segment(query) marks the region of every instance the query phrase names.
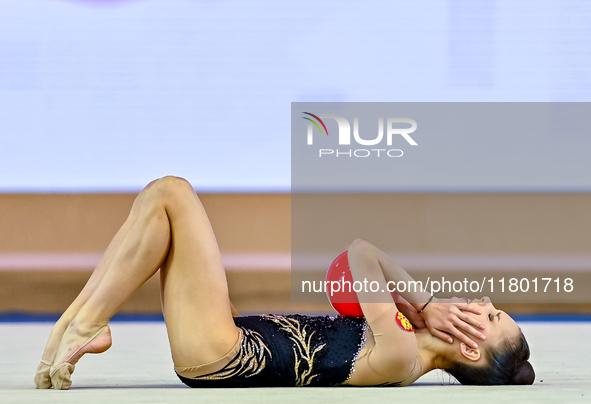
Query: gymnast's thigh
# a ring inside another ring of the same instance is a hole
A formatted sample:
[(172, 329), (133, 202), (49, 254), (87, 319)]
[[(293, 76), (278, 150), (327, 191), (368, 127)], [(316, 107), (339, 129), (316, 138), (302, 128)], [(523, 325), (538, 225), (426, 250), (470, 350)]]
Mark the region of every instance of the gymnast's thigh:
[(184, 180), (174, 177), (165, 177), (167, 181), (165, 192), (165, 205), (171, 228), (171, 243), (169, 253), (161, 268), (161, 287), (162, 303), (173, 359), (176, 366), (196, 366), (217, 360), (225, 355), (235, 346), (240, 334), (233, 320), (226, 278), (217, 242), (205, 210), (191, 185)]

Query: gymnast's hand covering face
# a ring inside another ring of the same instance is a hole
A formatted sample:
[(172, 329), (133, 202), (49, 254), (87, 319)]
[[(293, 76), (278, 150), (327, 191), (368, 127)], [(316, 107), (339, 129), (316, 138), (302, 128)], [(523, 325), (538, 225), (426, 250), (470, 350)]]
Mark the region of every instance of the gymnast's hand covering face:
[(456, 298), (448, 299), (441, 299), (435, 298), (425, 307), (423, 311), (419, 314), (415, 308), (397, 293), (395, 300), (398, 309), (407, 317), (416, 329), (427, 328), (432, 335), (437, 337), (446, 342), (453, 343), (453, 335), (461, 342), (473, 347), (477, 347), (476, 343), (470, 339), (469, 335), (473, 336), (482, 340), (487, 338), (482, 332), (486, 327), (478, 316), (482, 314), (481, 307), (474, 304), (469, 304), (468, 301), (474, 300)]
[(514, 320), (505, 312), (496, 308), (491, 302), (489, 297), (486, 296), (480, 299), (469, 299), (469, 305), (481, 309), (481, 314), (469, 314), (474, 320), (486, 324), (486, 329), (482, 332), (486, 337), (486, 341), (481, 344), (483, 348), (491, 347), (496, 345), (503, 339), (516, 339), (522, 331)]
[(481, 307), (477, 305), (469, 304), (467, 299), (454, 298), (448, 299), (441, 299), (435, 298), (421, 313), (431, 334), (449, 343), (453, 343), (452, 336), (456, 337), (459, 341), (476, 348), (477, 344), (470, 339), (470, 335), (485, 341), (486, 337), (482, 332), (486, 327), (481, 321), (480, 317), (482, 314)]

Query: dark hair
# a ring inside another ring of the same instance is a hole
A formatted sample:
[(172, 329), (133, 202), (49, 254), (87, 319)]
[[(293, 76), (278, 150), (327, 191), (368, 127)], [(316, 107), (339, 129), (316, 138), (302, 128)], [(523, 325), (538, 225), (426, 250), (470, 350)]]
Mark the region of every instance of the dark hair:
[(457, 363), (451, 368), (446, 371), (455, 377), (462, 385), (516, 385), (533, 384), (535, 377), (535, 373), (532, 366), (528, 361), (530, 353), (528, 344), (522, 332), (514, 341), (506, 339), (497, 346), (483, 351), (486, 362), (485, 365), (470, 365), (463, 363)]

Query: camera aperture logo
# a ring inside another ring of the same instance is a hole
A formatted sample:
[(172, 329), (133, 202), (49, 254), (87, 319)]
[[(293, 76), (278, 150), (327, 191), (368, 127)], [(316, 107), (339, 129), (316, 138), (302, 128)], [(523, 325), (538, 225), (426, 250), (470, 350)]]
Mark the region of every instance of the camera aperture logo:
[[(388, 117), (386, 120), (386, 130), (384, 131), (384, 117), (378, 118), (378, 133), (376, 137), (372, 139), (365, 139), (360, 136), (359, 131), (359, 119), (354, 116), (353, 123), (353, 136), (354, 140), (358, 145), (365, 146), (378, 146), (375, 148), (359, 148), (355, 149), (329, 148), (319, 148), (319, 157), (351, 157), (364, 158), (372, 156), (377, 157), (402, 157), (404, 153), (401, 149), (387, 148), (379, 148), (384, 138), (384, 132), (386, 133), (386, 146), (392, 146), (392, 140), (394, 136), (400, 136), (412, 146), (418, 145), (410, 135), (417, 129), (417, 122), (409, 118), (394, 118)], [(307, 125), (307, 145), (314, 146), (314, 129), (316, 127), (321, 136), (329, 136), (328, 131), (323, 119), (333, 119), (337, 122), (338, 128), (338, 146), (351, 146), (351, 127), (349, 122), (345, 117), (335, 114), (321, 114), (318, 116), (309, 112), (302, 112), (308, 116), (301, 117), (309, 122)], [(402, 124), (410, 124), (410, 127), (406, 128), (393, 127)], [(322, 143), (326, 145), (326, 137)]]

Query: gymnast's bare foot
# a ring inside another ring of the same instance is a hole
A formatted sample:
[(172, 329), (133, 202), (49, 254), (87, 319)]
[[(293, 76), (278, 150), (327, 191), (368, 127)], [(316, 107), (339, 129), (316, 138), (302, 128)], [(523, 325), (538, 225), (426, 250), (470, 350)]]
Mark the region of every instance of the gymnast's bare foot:
[(50, 369), (49, 375), (51, 379), (51, 383), (55, 389), (66, 390), (70, 388), (71, 384), (71, 375), (74, 371), (75, 365), (82, 356), (87, 353), (100, 353), (104, 352), (110, 348), (112, 343), (110, 328), (106, 325), (94, 324), (85, 324), (75, 319), (68, 327), (63, 336), (56, 355), (54, 363)]

